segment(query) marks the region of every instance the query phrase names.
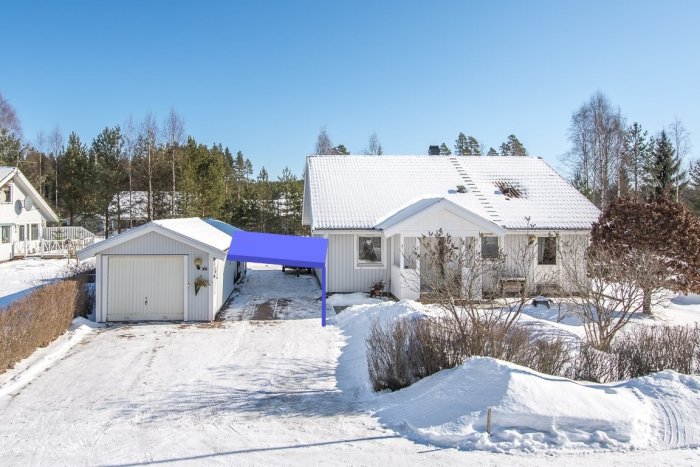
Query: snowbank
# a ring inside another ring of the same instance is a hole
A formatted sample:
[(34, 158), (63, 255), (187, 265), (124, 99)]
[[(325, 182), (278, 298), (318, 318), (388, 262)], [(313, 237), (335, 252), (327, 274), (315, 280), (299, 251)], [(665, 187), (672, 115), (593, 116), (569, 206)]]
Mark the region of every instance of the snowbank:
[[(419, 303), (406, 300), (402, 302), (352, 306), (330, 321), (341, 329), (345, 342), (336, 371), (337, 387), (355, 401), (363, 401), (383, 425), (416, 442), (464, 450), (519, 451), (603, 449), (654, 449), (695, 446), (700, 442), (700, 378), (666, 371), (643, 378), (611, 384), (584, 383), (539, 373), (531, 369), (491, 358), (475, 357), (456, 368), (444, 370), (396, 392), (373, 393), (368, 375), (366, 356), (366, 339), (371, 325), (376, 319), (385, 324), (398, 319), (435, 313)], [(486, 420), (489, 407), (492, 413), (491, 434), (487, 433)], [(561, 323), (554, 327), (569, 327)]]
[(369, 379), (366, 355), (366, 341), (372, 323), (377, 320), (384, 325), (395, 320), (429, 314), (429, 310), (420, 303), (410, 300), (403, 300), (399, 302), (384, 302), (372, 305), (356, 305), (346, 309), (338, 315), (329, 319), (329, 323), (338, 326), (341, 330), (345, 339), (345, 345), (342, 350), (336, 371), (336, 377), (338, 386), (341, 391), (355, 400), (368, 400), (376, 397)]
[(383, 300), (379, 298), (373, 298), (369, 297), (369, 294), (361, 292), (357, 292), (355, 293), (335, 293), (327, 298), (327, 305), (332, 306), (350, 306), (364, 304), (372, 304), (381, 303)]

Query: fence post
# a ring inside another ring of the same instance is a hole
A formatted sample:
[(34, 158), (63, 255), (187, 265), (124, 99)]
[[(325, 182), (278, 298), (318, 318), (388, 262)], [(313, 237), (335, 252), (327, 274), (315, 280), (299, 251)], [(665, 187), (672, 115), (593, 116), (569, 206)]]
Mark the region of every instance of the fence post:
[(486, 430), (489, 436), (492, 434), (491, 431), (492, 410), (492, 409), (490, 406), (487, 410), (487, 417)]

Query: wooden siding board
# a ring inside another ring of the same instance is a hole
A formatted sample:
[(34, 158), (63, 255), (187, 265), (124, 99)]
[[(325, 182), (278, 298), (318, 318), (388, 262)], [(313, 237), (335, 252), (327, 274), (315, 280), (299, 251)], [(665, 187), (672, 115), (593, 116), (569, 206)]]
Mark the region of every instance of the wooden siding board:
[(391, 239), (387, 239), (384, 248), (386, 248), (386, 264), (381, 268), (355, 268), (356, 263), (354, 243), (355, 239), (355, 234), (331, 234), (327, 236), (329, 241), (327, 267), (328, 293), (345, 293), (361, 291), (369, 291), (372, 285), (380, 280), (384, 280), (386, 284), (385, 290), (390, 290), (391, 271), (390, 266)]

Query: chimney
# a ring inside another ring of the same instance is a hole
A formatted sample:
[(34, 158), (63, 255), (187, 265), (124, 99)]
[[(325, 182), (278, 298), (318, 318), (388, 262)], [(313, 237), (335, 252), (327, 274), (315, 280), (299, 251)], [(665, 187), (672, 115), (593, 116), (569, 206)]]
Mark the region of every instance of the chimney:
[(430, 145), (429, 147), (428, 154), (431, 156), (439, 156), (440, 154), (440, 149), (438, 145)]

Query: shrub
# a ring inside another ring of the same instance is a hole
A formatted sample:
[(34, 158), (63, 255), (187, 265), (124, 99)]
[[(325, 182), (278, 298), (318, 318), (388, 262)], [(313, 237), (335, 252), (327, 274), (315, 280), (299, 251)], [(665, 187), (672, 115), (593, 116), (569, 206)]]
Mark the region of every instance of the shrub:
[(63, 280), (40, 288), (29, 295), (0, 310), (0, 373), (5, 371), (19, 361), (31, 355), (36, 349), (47, 345), (66, 330), (75, 316), (85, 307), (85, 287), (81, 281)]
[(460, 365), (470, 356), (486, 356), (508, 361), (545, 373), (562, 375), (571, 358), (569, 346), (562, 339), (548, 340), (534, 337), (525, 327), (504, 325), (474, 326), (470, 320), (457, 324), (453, 322), (454, 317), (449, 316), (437, 318), (428, 317), (398, 320), (383, 326), (377, 320), (372, 324), (367, 342), (367, 358), (370, 379), (375, 390), (396, 390), (408, 386), (418, 380), (442, 370)]

